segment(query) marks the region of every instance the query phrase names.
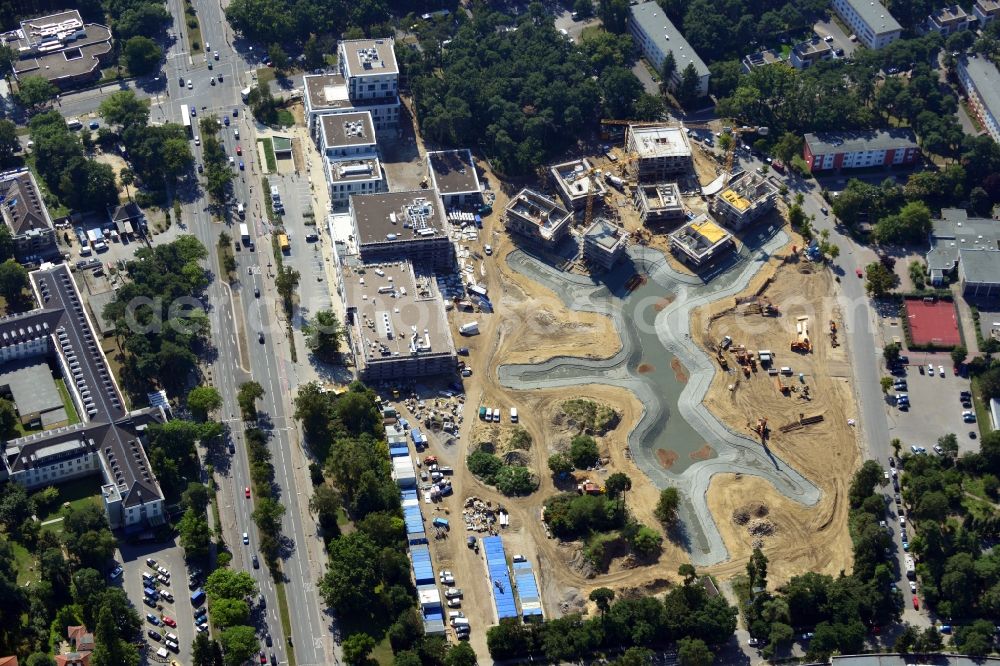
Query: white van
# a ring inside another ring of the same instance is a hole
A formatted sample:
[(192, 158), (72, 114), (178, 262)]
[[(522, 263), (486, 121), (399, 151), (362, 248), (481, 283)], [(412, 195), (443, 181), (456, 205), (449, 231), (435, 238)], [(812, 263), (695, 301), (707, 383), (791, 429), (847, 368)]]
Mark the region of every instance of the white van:
[(82, 129), (83, 125), (81, 121), (77, 118), (70, 118), (66, 120), (67, 126), (70, 130), (78, 130)]
[(278, 189), (276, 186), (272, 186), (270, 190), (270, 194), (273, 201), (280, 201), (280, 194)]
[(516, 408), (511, 406), (510, 411), (510, 419), (512, 423), (517, 423), (518, 421), (518, 413)]
[(156, 651), (156, 655), (165, 661), (169, 658), (169, 654), (166, 648), (162, 647)]
[(239, 203), (237, 207), (237, 210), (238, 214), (241, 218), (245, 217), (245, 208), (243, 204), (244, 203)]

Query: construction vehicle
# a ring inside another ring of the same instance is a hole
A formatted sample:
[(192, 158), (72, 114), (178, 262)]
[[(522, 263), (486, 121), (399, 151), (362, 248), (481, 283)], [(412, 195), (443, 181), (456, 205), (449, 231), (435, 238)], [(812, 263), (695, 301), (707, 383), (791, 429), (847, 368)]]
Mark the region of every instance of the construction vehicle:
[(791, 351), (796, 351), (807, 352), (811, 351), (811, 343), (809, 337), (809, 317), (805, 316), (799, 316), (796, 320), (796, 340), (792, 341), (791, 346)]
[(780, 393), (785, 395), (789, 395), (790, 391), (790, 387), (782, 383), (780, 375), (775, 375), (775, 379), (776, 385)]
[(830, 330), (831, 346), (835, 347), (839, 346), (838, 337), (838, 331), (837, 326), (834, 320), (830, 320), (829, 324), (830, 326)]
[(762, 417), (758, 419), (756, 424), (751, 426), (750, 429), (757, 434), (760, 438), (762, 443), (766, 440), (768, 432), (767, 425), (767, 419)]

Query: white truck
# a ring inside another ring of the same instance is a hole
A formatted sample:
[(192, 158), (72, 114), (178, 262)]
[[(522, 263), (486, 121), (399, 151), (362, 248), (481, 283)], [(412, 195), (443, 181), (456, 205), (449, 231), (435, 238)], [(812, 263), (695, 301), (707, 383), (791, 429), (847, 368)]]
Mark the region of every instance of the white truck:
[(517, 408), (511, 406), (510, 411), (510, 418), (512, 423), (517, 423), (518, 421), (518, 415)]
[(249, 228), (247, 223), (240, 223), (239, 227), (242, 241), (246, 244), (250, 244), (250, 235)]
[(459, 329), (460, 334), (464, 336), (478, 335), (478, 322), (474, 322), (463, 324)]

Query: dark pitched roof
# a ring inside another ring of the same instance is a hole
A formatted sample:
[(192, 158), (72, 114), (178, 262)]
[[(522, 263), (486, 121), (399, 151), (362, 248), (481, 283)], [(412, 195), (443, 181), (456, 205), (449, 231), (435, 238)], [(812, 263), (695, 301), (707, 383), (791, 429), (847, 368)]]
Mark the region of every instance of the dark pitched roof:
[(111, 220), (114, 222), (121, 222), (138, 220), (143, 217), (143, 213), (139, 206), (134, 202), (131, 201), (126, 204), (120, 205), (113, 209), (111, 213)]
[(25, 169), (0, 174), (0, 205), (4, 222), (10, 227), (12, 235), (18, 236), (35, 229), (52, 229), (52, 223), (31, 172)]

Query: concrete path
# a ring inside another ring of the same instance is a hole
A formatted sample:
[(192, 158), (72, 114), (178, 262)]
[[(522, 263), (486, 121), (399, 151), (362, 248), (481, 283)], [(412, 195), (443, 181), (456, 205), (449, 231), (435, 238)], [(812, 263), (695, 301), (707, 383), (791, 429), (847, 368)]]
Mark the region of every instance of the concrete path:
[[(518, 250), (507, 257), (511, 268), (551, 288), (574, 310), (599, 312), (611, 316), (622, 339), (622, 349), (609, 359), (555, 358), (539, 364), (505, 365), (497, 369), (501, 384), (520, 390), (566, 387), (594, 383), (616, 386), (632, 391), (647, 408), (627, 439), (635, 462), (660, 487), (675, 486), (684, 494), (682, 539), (695, 565), (706, 566), (726, 560), (728, 554), (705, 499), (711, 477), (715, 474), (737, 472), (764, 477), (788, 498), (810, 506), (821, 498), (818, 488), (754, 440), (727, 427), (701, 404), (717, 369), (709, 357), (692, 341), (688, 335), (691, 310), (742, 291), (773, 252), (787, 244), (788, 238), (780, 229), (753, 251), (744, 247), (736, 261), (720, 270), (709, 282), (673, 271), (661, 253), (635, 245), (628, 252), (636, 270), (675, 294), (675, 301), (658, 313), (653, 326), (665, 351), (677, 357), (691, 375), (676, 405), (666, 404), (664, 397), (653, 391), (649, 380), (629, 370), (627, 358), (639, 352), (633, 328), (638, 324), (623, 317), (621, 300), (610, 294), (607, 288), (586, 277), (566, 274)], [(651, 445), (657, 430), (675, 409), (716, 450), (718, 457), (695, 463), (679, 474), (662, 468)]]

